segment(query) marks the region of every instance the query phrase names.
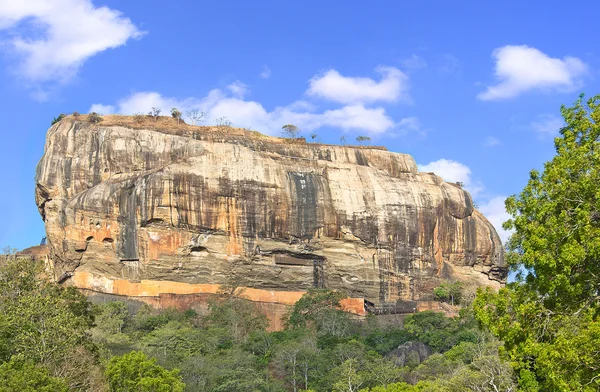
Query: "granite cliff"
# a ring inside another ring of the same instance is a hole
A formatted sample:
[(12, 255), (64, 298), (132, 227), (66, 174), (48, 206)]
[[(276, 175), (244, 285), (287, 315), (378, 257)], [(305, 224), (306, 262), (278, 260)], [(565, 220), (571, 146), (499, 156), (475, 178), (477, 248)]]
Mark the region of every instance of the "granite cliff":
[(271, 137), (243, 129), (190, 126), (165, 117), (157, 119), (108, 116), (98, 124), (70, 116), (49, 128), (44, 153), (36, 172), (36, 202), (46, 226), (51, 265), (56, 280), (99, 292), (136, 296), (217, 292), (220, 286), (245, 288), (248, 298), (265, 302), (293, 303), (305, 290), (315, 286), (342, 290), (352, 297), (364, 299), (368, 310), (413, 311), (418, 301), (432, 299), (432, 289), (445, 279), (456, 279), (477, 285), (501, 286), (506, 276), (502, 244), (492, 225), (475, 209), (470, 195), (455, 184), (447, 183), (433, 173), (419, 173), (413, 157), (379, 148), (326, 145)]

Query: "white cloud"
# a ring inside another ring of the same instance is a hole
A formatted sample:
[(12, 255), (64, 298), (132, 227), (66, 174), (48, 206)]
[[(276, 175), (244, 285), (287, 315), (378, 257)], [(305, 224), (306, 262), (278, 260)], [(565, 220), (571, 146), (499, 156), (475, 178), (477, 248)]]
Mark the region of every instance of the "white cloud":
[(101, 115), (105, 115), (114, 114), (116, 109), (113, 105), (111, 105), (93, 104), (90, 108), (88, 113), (95, 112)]
[[(119, 101), (115, 105), (93, 104), (90, 110), (109, 112), (118, 112), (124, 114), (147, 113), (154, 107), (162, 108), (165, 112), (174, 107), (186, 112), (192, 109), (197, 109), (207, 114), (207, 124), (214, 124), (217, 118), (226, 117), (234, 126), (254, 129), (267, 134), (280, 134), (282, 124), (294, 124), (304, 131), (309, 132), (325, 127), (336, 128), (343, 131), (359, 131), (373, 136), (385, 134), (389, 135), (424, 134), (419, 121), (416, 117), (407, 117), (396, 121), (389, 116), (384, 107), (370, 107), (360, 100), (398, 99), (403, 87), (398, 84), (405, 75), (395, 68), (378, 68), (384, 76), (380, 83), (366, 78), (346, 78), (331, 70), (327, 74), (314, 77), (310, 80), (312, 94), (329, 94), (333, 92), (324, 89), (333, 79), (338, 80), (343, 89), (353, 97), (344, 106), (320, 111), (314, 103), (302, 99), (285, 106), (276, 107), (272, 110), (265, 109), (261, 103), (245, 98), (250, 88), (240, 81), (233, 82), (225, 89), (213, 89), (204, 98), (190, 97), (183, 99), (163, 96), (157, 92), (149, 91), (135, 93)], [(362, 97), (354, 88), (365, 87)], [(336, 76), (331, 79), (332, 71)]]
[(451, 160), (443, 159), (439, 159), (439, 160), (431, 162), (425, 165), (418, 165), (419, 170), (422, 172), (432, 172), (441, 177), (446, 181), (455, 183), (458, 182), (462, 183), (465, 189), (475, 198), (484, 188), (480, 182), (473, 179), (471, 169), (462, 163)]
[(240, 81), (238, 80), (226, 87), (232, 92), (232, 94), (238, 98), (242, 98), (248, 94), (250, 90), (248, 86)]
[(426, 132), (423, 129), (421, 123), (419, 119), (415, 117), (406, 117), (397, 122), (395, 127), (399, 132), (401, 134), (414, 134), (422, 136), (426, 136)]
[(492, 55), (496, 62), (495, 67), (495, 74), (498, 80), (497, 84), (489, 87), (477, 97), (482, 100), (491, 100), (511, 98), (528, 91), (536, 89), (566, 91), (571, 91), (581, 86), (581, 77), (586, 73), (587, 67), (585, 63), (576, 57), (552, 58), (539, 50), (525, 45), (517, 46), (508, 45), (494, 50)]
[(19, 59), (17, 74), (30, 82), (44, 82), (53, 81), (64, 82), (75, 75), (81, 65), (90, 57), (105, 50), (123, 45), (130, 39), (140, 37), (143, 33), (127, 18), (118, 11), (105, 7), (95, 7), (90, 0), (22, 0), (14, 1), (0, 1), (0, 30), (6, 30), (8, 38), (3, 41), (1, 46)]
[(484, 147), (491, 147), (496, 146), (501, 144), (501, 141), (497, 138), (492, 136), (488, 136), (485, 140), (484, 143)]
[[(462, 182), (466, 190), (476, 199), (485, 188), (481, 182), (473, 180), (471, 171), (469, 167), (461, 163), (455, 161), (444, 159), (432, 162), (426, 165), (418, 165), (420, 172), (433, 172), (449, 182)], [(479, 203), (478, 209), (490, 222), (494, 226), (504, 244), (512, 233), (502, 228), (502, 223), (510, 218), (509, 214), (505, 211), (504, 200), (507, 198), (503, 196), (496, 196), (483, 203)]]
[(337, 71), (333, 69), (314, 77), (310, 81), (310, 86), (306, 94), (345, 104), (369, 103), (379, 101), (395, 102), (401, 99), (405, 100), (409, 100), (407, 93), (408, 87), (408, 78), (403, 72), (396, 68), (379, 66), (376, 70), (381, 76), (381, 81), (376, 81), (370, 78), (360, 77), (349, 77), (343, 76)]
[(259, 76), (264, 79), (269, 79), (271, 75), (271, 69), (267, 66), (263, 66), (261, 73), (260, 72)]
[(237, 127), (246, 127), (270, 134), (279, 134), (283, 124), (291, 123), (296, 125), (304, 131), (310, 131), (325, 127), (332, 127), (347, 131), (355, 130), (374, 135), (400, 130), (404, 132), (418, 131), (420, 127), (418, 119), (409, 117), (396, 122), (388, 116), (382, 107), (369, 108), (359, 104), (347, 105), (337, 109), (333, 109), (317, 112), (312, 104), (302, 101), (298, 101), (288, 106), (278, 107), (271, 111), (267, 111), (259, 102), (245, 100), (228, 94), (224, 91), (217, 89), (213, 89), (203, 98), (192, 97), (184, 99), (165, 97), (156, 92), (139, 92), (119, 101), (116, 106), (117, 110), (111, 105), (93, 104), (90, 110), (103, 111), (107, 112), (109, 107), (115, 112), (124, 114), (147, 113), (153, 107), (159, 107), (165, 112), (175, 106), (184, 112), (194, 108), (207, 113), (207, 124), (214, 124), (217, 118), (225, 116)]
[(559, 130), (565, 125), (564, 120), (560, 117), (550, 114), (538, 115), (535, 120), (530, 123), (530, 127), (537, 133), (540, 138), (550, 138), (558, 135)]
[(496, 229), (503, 243), (506, 243), (512, 232), (502, 229), (502, 223), (509, 219), (510, 215), (506, 211), (504, 202), (506, 197), (502, 196), (498, 196), (491, 199), (487, 202), (483, 204), (479, 205), (479, 210), (490, 222)]
[(409, 57), (399, 62), (405, 68), (409, 70), (414, 70), (424, 68), (428, 67), (427, 66), (427, 64), (425, 60), (421, 57), (417, 55), (414, 54)]

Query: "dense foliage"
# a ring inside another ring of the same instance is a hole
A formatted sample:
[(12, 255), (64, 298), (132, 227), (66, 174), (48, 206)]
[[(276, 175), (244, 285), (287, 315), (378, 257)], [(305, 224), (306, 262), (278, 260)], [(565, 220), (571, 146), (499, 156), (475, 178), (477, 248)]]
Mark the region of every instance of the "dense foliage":
[(506, 228), (515, 230), (508, 244), (508, 260), (517, 280), (498, 293), (484, 292), (475, 301), (476, 314), (481, 323), (503, 341), (506, 355), (518, 372), (521, 389), (527, 391), (600, 391), (600, 186), (600, 95), (584, 103), (583, 96), (570, 108), (562, 107), (565, 124), (555, 142), (556, 156), (544, 166), (543, 174), (533, 169), (527, 185), (521, 193), (508, 199), (505, 206), (512, 217), (506, 224)]
[[(167, 369), (181, 369), (181, 375), (188, 391), (355, 391), (404, 385), (408, 388), (434, 388), (429, 390), (463, 391), (482, 390), (468, 386), (477, 383), (487, 385), (483, 390), (492, 390), (489, 374), (498, 373), (493, 383), (512, 385), (512, 371), (497, 355), (498, 343), (488, 334), (479, 330), (471, 313), (467, 309), (457, 318), (449, 318), (440, 313), (424, 312), (407, 316), (403, 327), (399, 316), (392, 316), (390, 320), (372, 317), (360, 322), (341, 310), (338, 305), (343, 295), (326, 290), (314, 290), (305, 295), (287, 315), (286, 329), (268, 333), (266, 320), (251, 303), (225, 295), (211, 303), (206, 313), (201, 316), (192, 311), (181, 312), (172, 309), (159, 313), (145, 306), (132, 315), (123, 303), (111, 302), (100, 305), (96, 328), (91, 329), (95, 340), (116, 354), (137, 350), (157, 359), (157, 363)], [(398, 357), (394, 350), (406, 342), (426, 342), (434, 354), (422, 362), (414, 353), (407, 356), (405, 363), (395, 363)]]
[[(11, 256), (0, 258), (0, 392), (9, 391), (108, 391), (109, 387), (101, 359), (101, 352), (103, 348), (95, 343), (90, 333), (94, 326), (94, 321), (97, 310), (76, 288), (57, 285), (45, 279), (42, 265), (29, 259), (21, 259)], [(139, 388), (130, 390), (143, 391), (160, 391), (154, 388)], [(113, 321), (111, 317), (105, 317), (106, 324), (110, 325)], [(110, 305), (113, 309), (123, 305)], [(163, 375), (159, 374), (155, 378), (160, 379)]]
[(149, 359), (144, 353), (133, 351), (129, 353), (111, 358), (106, 367), (106, 373), (111, 391), (118, 392), (152, 391), (159, 392), (183, 392), (185, 385), (178, 377), (179, 370), (169, 371), (157, 365), (155, 359)]
[[(479, 330), (470, 310), (463, 310), (460, 317), (449, 318), (440, 313), (424, 312), (407, 316), (369, 317), (362, 321), (340, 310), (339, 301), (344, 297), (339, 293), (321, 289), (310, 291), (287, 313), (284, 331), (267, 332), (268, 321), (251, 302), (235, 298), (228, 294), (217, 297), (202, 312), (170, 310), (157, 311), (147, 306), (115, 301), (92, 306), (75, 288), (61, 286), (44, 280), (41, 266), (29, 260), (20, 260), (11, 256), (0, 263), (0, 382), (0, 390), (47, 391), (257, 391), (377, 391), (396, 390), (477, 391), (512, 385), (513, 371), (497, 355), (498, 343), (487, 333)], [(428, 355), (422, 355), (417, 351), (401, 351), (419, 342)]]

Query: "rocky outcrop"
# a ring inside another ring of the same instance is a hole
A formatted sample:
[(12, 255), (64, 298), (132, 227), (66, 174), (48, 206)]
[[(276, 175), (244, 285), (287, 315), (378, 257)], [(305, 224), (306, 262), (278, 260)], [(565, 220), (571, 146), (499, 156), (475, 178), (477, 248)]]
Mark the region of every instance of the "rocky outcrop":
[(414, 367), (425, 361), (428, 357), (432, 355), (432, 351), (430, 347), (424, 343), (417, 341), (413, 342), (409, 341), (402, 344), (388, 354), (387, 357), (393, 360), (396, 366), (402, 367), (408, 365)]
[(371, 309), (405, 309), (415, 301), (431, 299), (433, 288), (445, 279), (457, 279), (479, 285), (500, 286), (506, 275), (502, 244), (492, 225), (474, 208), (470, 195), (456, 184), (447, 183), (433, 173), (419, 173), (413, 157), (376, 148), (326, 145), (264, 136), (255, 132), (233, 128), (191, 127), (169, 118), (147, 119), (113, 116), (95, 125), (81, 117), (67, 117), (48, 130), (44, 154), (38, 165), (36, 177), (36, 201), (46, 229), (55, 278), (94, 290), (115, 293), (119, 282), (129, 282), (129, 287), (154, 287), (153, 291), (177, 292), (178, 287), (202, 292), (204, 286), (243, 287), (271, 292), (301, 292), (315, 286), (343, 290), (352, 297), (363, 298)]

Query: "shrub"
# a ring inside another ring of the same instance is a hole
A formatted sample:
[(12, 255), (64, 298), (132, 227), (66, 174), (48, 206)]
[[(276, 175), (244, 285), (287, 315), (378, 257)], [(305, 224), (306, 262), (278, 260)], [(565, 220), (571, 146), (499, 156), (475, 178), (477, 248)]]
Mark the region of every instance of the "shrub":
[(371, 139), (369, 136), (359, 135), (360, 136), (356, 137), (356, 140), (359, 144), (368, 143), (372, 140)]
[(0, 366), (0, 392), (22, 391), (25, 392), (31, 391), (48, 392), (68, 392), (67, 385), (64, 380), (51, 376), (46, 368), (29, 362), (20, 363), (14, 360), (5, 363)]
[(96, 124), (104, 120), (102, 118), (98, 113), (94, 112), (92, 112), (88, 114), (88, 121), (94, 124)]
[(134, 123), (135, 122), (139, 124), (139, 123), (143, 122), (144, 116), (144, 114), (140, 112), (138, 112), (133, 115), (134, 119)]
[(53, 125), (59, 122), (64, 118), (65, 118), (65, 114), (62, 113), (60, 114), (52, 120), (51, 125)]

